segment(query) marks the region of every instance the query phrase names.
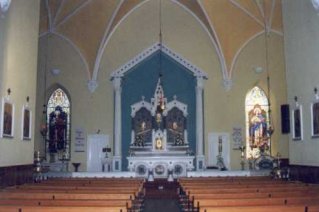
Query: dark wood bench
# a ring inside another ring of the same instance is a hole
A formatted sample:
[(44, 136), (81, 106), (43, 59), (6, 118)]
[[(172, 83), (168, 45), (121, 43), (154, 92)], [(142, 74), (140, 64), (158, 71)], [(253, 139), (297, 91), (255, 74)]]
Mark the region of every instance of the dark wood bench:
[(297, 187), (273, 187), (261, 188), (263, 187), (257, 188), (215, 188), (205, 187), (191, 188), (183, 187), (183, 190), (187, 193), (195, 194), (202, 193), (219, 193), (217, 194), (226, 193), (238, 193), (257, 192), (262, 193), (281, 192), (286, 192), (299, 191), (306, 192), (311, 191), (315, 191), (319, 192), (319, 188), (314, 188), (306, 186), (299, 186)]
[(192, 197), (196, 196), (196, 198), (205, 199), (216, 199), (216, 198), (220, 199), (239, 198), (237, 197), (244, 198), (264, 198), (293, 197), (313, 196), (319, 196), (319, 195), (318, 191), (310, 191), (306, 192), (302, 191), (294, 191), (288, 192), (282, 191), (284, 192), (278, 191), (280, 192), (274, 192), (270, 193), (266, 192), (265, 193), (261, 192), (253, 192), (233, 193), (198, 193), (195, 195), (190, 195), (190, 197)]
[(0, 211), (7, 212), (118, 212), (122, 211), (122, 212), (126, 211), (126, 207), (110, 206), (89, 206), (91, 207), (85, 206), (16, 206), (8, 205), (2, 206), (4, 205), (0, 205)]
[(53, 200), (33, 199), (4, 199), (0, 199), (0, 205), (5, 205), (26, 206), (76, 206), (117, 206), (131, 208), (132, 204), (131, 200), (129, 199), (123, 200), (125, 199), (116, 200), (118, 199), (98, 200), (84, 200), (86, 201), (80, 200)]
[[(293, 206), (277, 205), (275, 206), (245, 206), (237, 207), (239, 206), (231, 207), (204, 207), (199, 211), (208, 212), (305, 212), (305, 206)], [(308, 212), (310, 212), (309, 209)]]
[(304, 211), (309, 209), (316, 210), (317, 205), (319, 205), (319, 185), (309, 185), (298, 182), (292, 182), (276, 181), (264, 178), (259, 180), (256, 178), (252, 182), (250, 178), (231, 178), (221, 179), (211, 178), (201, 179), (195, 178), (197, 179), (180, 179), (182, 189), (188, 196), (192, 205), (199, 208), (201, 210), (226, 212), (237, 211), (255, 211), (266, 212), (285, 211)]
[(96, 194), (92, 193), (40, 193), (33, 193), (31, 194), (27, 192), (1, 192), (0, 195), (0, 199), (79, 199), (84, 200), (82, 199), (88, 200), (92, 200), (97, 199), (95, 200), (112, 199), (134, 199), (134, 193), (130, 194), (110, 193), (101, 194), (101, 193)]
[(131, 209), (141, 203), (137, 198), (135, 201), (135, 197), (143, 190), (143, 181), (139, 179), (135, 180), (109, 179), (97, 180), (89, 178), (91, 179), (64, 179), (43, 181), (45, 183), (31, 184), (26, 184), (5, 189), (0, 191), (0, 211), (38, 212), (43, 211), (56, 212), (72, 212), (78, 211), (82, 212), (109, 211), (109, 212), (116, 211), (126, 211)]

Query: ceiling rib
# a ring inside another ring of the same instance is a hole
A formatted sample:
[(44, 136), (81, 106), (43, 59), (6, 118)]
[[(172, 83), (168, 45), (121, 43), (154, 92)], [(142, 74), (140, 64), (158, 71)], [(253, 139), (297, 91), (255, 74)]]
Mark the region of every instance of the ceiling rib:
[(264, 26), (264, 24), (256, 17), (245, 8), (238, 3), (237, 1), (233, 0), (229, 0), (233, 5), (237, 7), (244, 12), (258, 23), (259, 25)]
[(56, 25), (57, 18), (59, 15), (61, 11), (61, 9), (63, 6), (65, 2), (65, 0), (62, 0), (60, 3), (57, 11), (53, 21), (53, 24)]
[(60, 26), (61, 25), (74, 15), (77, 13), (84, 7), (92, 1), (93, 0), (87, 0), (87, 1), (83, 3), (73, 10), (70, 14), (65, 17), (64, 18), (61, 22), (56, 25), (56, 27)]

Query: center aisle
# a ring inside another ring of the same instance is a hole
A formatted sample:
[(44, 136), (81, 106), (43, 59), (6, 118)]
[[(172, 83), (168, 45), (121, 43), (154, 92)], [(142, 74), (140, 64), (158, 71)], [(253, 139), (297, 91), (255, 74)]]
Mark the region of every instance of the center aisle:
[(166, 180), (158, 180), (158, 179), (153, 182), (145, 182), (144, 186), (145, 190), (144, 212), (177, 212), (181, 211), (180, 206), (178, 202), (179, 197), (178, 195), (179, 183), (174, 181), (175, 182), (169, 182), (165, 179)]

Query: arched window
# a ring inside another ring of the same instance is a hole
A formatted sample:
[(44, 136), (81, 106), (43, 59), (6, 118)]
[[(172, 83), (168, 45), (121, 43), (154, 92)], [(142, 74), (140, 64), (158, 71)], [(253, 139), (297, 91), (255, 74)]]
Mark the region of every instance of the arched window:
[(57, 88), (59, 89), (54, 90), (49, 99), (47, 105), (47, 124), (48, 128), (47, 141), (47, 151), (51, 154), (57, 153), (59, 159), (69, 159), (70, 153), (70, 113), (71, 115), (70, 106), (70, 102), (68, 96), (61, 88)]
[(246, 144), (247, 158), (251, 157), (256, 158), (261, 154), (270, 152), (270, 140), (268, 132), (269, 126), (269, 104), (268, 99), (264, 91), (256, 86), (248, 92), (246, 96), (245, 104), (246, 124)]

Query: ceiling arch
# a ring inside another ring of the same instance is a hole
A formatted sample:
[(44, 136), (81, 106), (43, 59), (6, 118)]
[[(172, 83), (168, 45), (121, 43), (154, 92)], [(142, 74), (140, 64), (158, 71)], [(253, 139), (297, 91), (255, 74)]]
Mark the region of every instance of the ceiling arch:
[(99, 67), (101, 56), (112, 34), (125, 18), (142, 5), (149, 1), (170, 1), (177, 4), (194, 16), (207, 32), (211, 38), (212, 44), (219, 56), (224, 80), (231, 80), (232, 72), (232, 68), (241, 49), (248, 42), (257, 34), (263, 31), (268, 32), (272, 31), (282, 36), (282, 25), (281, 0), (221, 0), (217, 1), (207, 0), (111, 0), (104, 1), (98, 0), (45, 0), (41, 2), (39, 35), (42, 36), (48, 33), (57, 33), (71, 42), (78, 49), (88, 67), (89, 75), (89, 80), (96, 79)]

